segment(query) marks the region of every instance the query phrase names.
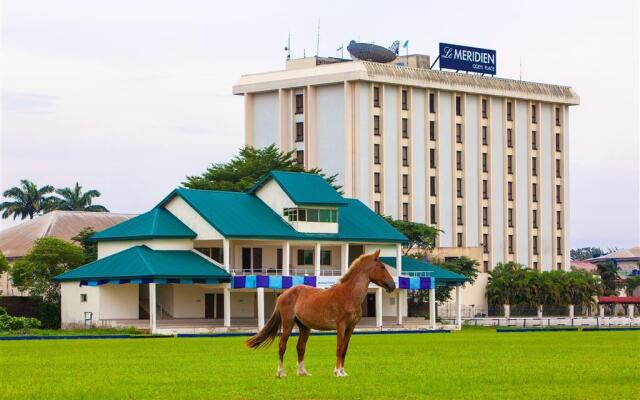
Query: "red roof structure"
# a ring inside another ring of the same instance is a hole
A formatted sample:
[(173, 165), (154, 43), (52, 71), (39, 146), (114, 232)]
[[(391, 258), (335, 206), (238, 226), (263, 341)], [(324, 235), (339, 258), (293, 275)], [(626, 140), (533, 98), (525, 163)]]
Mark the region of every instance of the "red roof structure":
[(603, 296), (598, 299), (599, 304), (640, 304), (640, 296), (630, 296), (626, 297), (610, 296)]

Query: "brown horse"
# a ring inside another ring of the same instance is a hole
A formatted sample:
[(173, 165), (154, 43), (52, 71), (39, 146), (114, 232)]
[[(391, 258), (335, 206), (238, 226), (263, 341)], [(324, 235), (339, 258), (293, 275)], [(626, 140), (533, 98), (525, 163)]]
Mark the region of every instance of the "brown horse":
[(254, 336), (245, 342), (248, 348), (258, 348), (269, 345), (276, 337), (280, 328), (282, 329), (279, 344), (279, 361), (277, 377), (286, 377), (283, 361), (288, 339), (295, 323), (300, 331), (297, 345), (298, 361), (298, 376), (310, 375), (304, 367), (304, 353), (311, 329), (320, 330), (337, 330), (337, 356), (334, 375), (338, 377), (348, 376), (344, 370), (344, 361), (351, 335), (361, 316), (361, 307), (371, 281), (391, 293), (395, 288), (395, 282), (379, 258), (380, 249), (374, 253), (363, 255), (354, 261), (345, 275), (334, 285), (326, 290), (300, 285), (288, 289), (279, 296), (274, 312), (263, 328)]

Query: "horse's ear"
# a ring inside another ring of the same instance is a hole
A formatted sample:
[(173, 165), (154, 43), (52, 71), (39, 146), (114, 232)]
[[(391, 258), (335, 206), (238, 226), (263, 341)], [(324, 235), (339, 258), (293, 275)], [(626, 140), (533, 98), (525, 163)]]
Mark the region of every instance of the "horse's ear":
[(378, 259), (380, 254), (380, 249), (378, 249), (374, 254), (374, 259)]

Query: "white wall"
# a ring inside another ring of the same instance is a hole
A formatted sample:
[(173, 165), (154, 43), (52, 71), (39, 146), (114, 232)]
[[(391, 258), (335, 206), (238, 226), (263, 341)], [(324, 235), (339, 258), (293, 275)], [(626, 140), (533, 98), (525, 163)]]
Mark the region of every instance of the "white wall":
[[(100, 300), (99, 287), (80, 286), (78, 282), (61, 282), (61, 322), (63, 327), (69, 324), (84, 324), (84, 312), (93, 312), (93, 324), (98, 323), (100, 314), (99, 309)], [(80, 296), (82, 293), (87, 294), (87, 302), (80, 302)]]
[(475, 247), (480, 246), (479, 231), (479, 222), (482, 215), (480, 210), (479, 199), (479, 175), (481, 171), (478, 167), (479, 148), (478, 105), (478, 100), (477, 96), (471, 95), (467, 95), (465, 109), (465, 126), (464, 149), (465, 164), (464, 171), (464, 185), (465, 215), (464, 219), (466, 232), (466, 247)]
[(530, 238), (529, 221), (529, 217), (530, 213), (528, 204), (530, 196), (529, 192), (528, 151), (531, 145), (528, 135), (527, 110), (527, 103), (523, 101), (518, 101), (516, 107), (516, 124), (514, 133), (515, 141), (515, 170), (516, 177), (515, 198), (516, 202), (515, 206), (516, 240), (516, 246), (517, 262), (529, 265), (529, 242)]
[(284, 209), (296, 207), (296, 205), (284, 191), (278, 183), (274, 179), (270, 179), (267, 183), (262, 186), (256, 193), (257, 197), (278, 214), (282, 217)]
[[(383, 290), (382, 300), (382, 315), (385, 317), (393, 316), (397, 316), (397, 296), (398, 290), (393, 291), (395, 292), (389, 293)], [(402, 315), (407, 317), (407, 308), (406, 297), (401, 297), (402, 309)]]
[(253, 94), (253, 130), (254, 146), (257, 148), (263, 148), (275, 143), (278, 147), (280, 143), (278, 118), (279, 112), (279, 100), (278, 91), (273, 92), (257, 93)]
[[(195, 240), (218, 240), (223, 239), (223, 236), (201, 216), (187, 203), (180, 196), (176, 196), (163, 206), (197, 234)], [(225, 210), (220, 210), (221, 214), (225, 212)]]
[(372, 134), (372, 130), (370, 127), (370, 108), (371, 106), (369, 94), (370, 88), (368, 84), (362, 83), (359, 86), (359, 102), (358, 106), (359, 118), (359, 135), (358, 139), (359, 145), (357, 149), (359, 160), (359, 174), (357, 177), (359, 184), (357, 197), (365, 204), (371, 208), (374, 206), (370, 202), (371, 181), (370, 183), (371, 176), (370, 172), (371, 166), (369, 156), (372, 151), (371, 147), (370, 138)]
[(98, 242), (98, 259), (103, 258), (135, 246), (145, 245), (155, 250), (191, 250), (193, 247), (193, 241), (190, 239), (150, 239), (146, 240), (136, 240), (114, 241), (104, 241)]
[(138, 319), (139, 313), (139, 285), (135, 284), (123, 284), (121, 285), (105, 285), (99, 286), (100, 296), (100, 319)]
[(398, 151), (398, 140), (399, 136), (398, 127), (398, 95), (396, 86), (383, 85), (382, 111), (383, 113), (382, 118), (383, 164), (383, 172), (382, 177), (383, 181), (384, 209), (384, 214), (389, 215), (396, 219), (402, 217), (399, 214), (398, 195), (400, 188), (398, 182)]
[(491, 101), (492, 113), (492, 123), (490, 135), (490, 146), (491, 150), (490, 159), (490, 186), (491, 222), (490, 221), (491, 233), (491, 238), (490, 242), (492, 253), (492, 262), (494, 265), (498, 262), (504, 261), (504, 244), (505, 240), (504, 221), (505, 206), (504, 201), (504, 147), (503, 106), (502, 99), (494, 99)]
[(427, 135), (425, 123), (425, 91), (420, 89), (413, 89), (411, 102), (410, 135), (411, 144), (410, 149), (411, 154), (410, 158), (411, 180), (412, 211), (411, 215), (414, 222), (426, 223), (426, 164), (426, 146), (425, 142)]
[(365, 244), (364, 247), (364, 253), (367, 254), (372, 253), (380, 249), (380, 256), (396, 257), (396, 245), (394, 244), (388, 245), (390, 244)]
[(231, 318), (256, 318), (256, 290), (244, 292), (232, 290), (231, 293)]
[(540, 151), (538, 170), (540, 186), (540, 218), (541, 238), (539, 238), (540, 266), (542, 270), (548, 270), (555, 269), (552, 257), (555, 247), (553, 232), (554, 227), (553, 223), (553, 204), (555, 204), (555, 175), (553, 174), (552, 165), (553, 161), (552, 156), (555, 152), (555, 147), (551, 144), (555, 140), (555, 136), (551, 131), (551, 108), (549, 104), (542, 104), (539, 123)]
[(437, 156), (437, 170), (436, 175), (438, 182), (437, 186), (438, 216), (437, 224), (438, 228), (444, 231), (439, 236), (439, 247), (452, 247), (454, 234), (452, 225), (453, 221), (452, 196), (453, 196), (452, 179), (452, 145), (453, 147), (452, 111), (451, 94), (447, 92), (441, 92), (439, 98), (438, 104), (439, 122), (439, 148)]
[(345, 169), (344, 137), (345, 131), (344, 125), (345, 117), (345, 111), (344, 86), (340, 84), (338, 85), (318, 86), (316, 92), (317, 116), (316, 123), (318, 167), (322, 169), (328, 175), (338, 174), (336, 181), (338, 185), (344, 185)]

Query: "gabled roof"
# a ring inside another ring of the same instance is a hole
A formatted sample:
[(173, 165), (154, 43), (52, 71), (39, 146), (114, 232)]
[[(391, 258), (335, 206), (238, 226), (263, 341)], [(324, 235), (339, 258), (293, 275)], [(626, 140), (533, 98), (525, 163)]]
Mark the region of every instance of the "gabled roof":
[(124, 279), (152, 279), (156, 278), (179, 279), (214, 279), (220, 282), (227, 282), (231, 279), (229, 274), (213, 262), (206, 259), (194, 251), (184, 250), (153, 250), (146, 246), (136, 246), (95, 261), (59, 275), (54, 278), (55, 281), (105, 280)]
[(33, 247), (35, 240), (45, 237), (54, 237), (69, 241), (83, 229), (88, 227), (96, 231), (102, 230), (132, 218), (136, 214), (124, 214), (104, 212), (68, 211), (56, 210), (11, 227), (0, 231), (0, 249), (8, 259), (22, 258)]
[(253, 194), (269, 180), (274, 179), (283, 190), (296, 205), (305, 206), (319, 205), (322, 206), (341, 206), (346, 204), (345, 199), (322, 177), (316, 174), (296, 172), (272, 171), (262, 177), (248, 192)]
[(592, 262), (604, 262), (612, 260), (640, 260), (640, 246), (638, 246), (620, 250), (598, 257), (585, 260)]
[[(468, 281), (468, 278), (463, 275), (456, 273), (434, 265), (428, 262), (419, 260), (409, 257), (402, 256), (402, 275), (408, 275), (413, 274), (417, 275), (434, 277), (436, 281), (436, 286), (441, 286), (463, 284)], [(383, 263), (396, 269), (396, 257), (380, 257), (380, 259)]]
[(135, 217), (97, 233), (92, 236), (92, 240), (108, 241), (109, 240), (118, 240), (158, 238), (194, 238), (198, 235), (172, 214), (168, 211), (162, 208), (154, 208), (153, 210)]

